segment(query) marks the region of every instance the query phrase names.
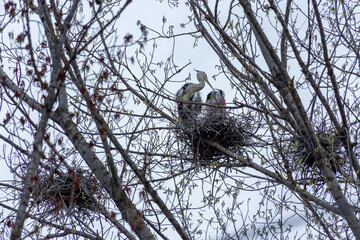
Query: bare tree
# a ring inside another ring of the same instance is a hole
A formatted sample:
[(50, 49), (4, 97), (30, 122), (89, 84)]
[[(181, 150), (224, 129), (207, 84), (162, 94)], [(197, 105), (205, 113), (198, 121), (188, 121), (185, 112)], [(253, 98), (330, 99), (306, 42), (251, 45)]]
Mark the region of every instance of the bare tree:
[[(356, 81), (359, 69), (358, 34), (354, 28), (359, 20), (354, 13), (359, 6), (351, 1), (339, 1), (327, 2), (309, 1), (300, 6), (291, 0), (282, 2), (268, 1), (251, 4), (247, 1), (232, 1), (225, 3), (217, 1), (210, 6), (207, 2), (189, 1), (194, 13), (194, 22), (208, 43), (221, 59), (220, 66), (231, 82), (239, 91), (242, 101), (236, 103), (242, 107), (247, 107), (258, 113), (269, 138), (265, 141), (269, 152), (262, 156), (261, 167), (249, 162), (249, 167), (264, 174), (268, 180), (287, 187), (290, 191), (304, 203), (305, 210), (309, 212), (309, 225), (313, 222), (310, 218), (315, 218), (318, 225), (322, 227), (322, 231), (328, 238), (349, 237), (360, 238), (358, 214), (358, 191), (359, 171), (357, 137), (358, 119), (358, 101)], [(225, 4), (228, 11), (223, 12)], [(266, 62), (266, 68), (260, 62)]]
[[(298, 238), (305, 235), (309, 238), (360, 239), (358, 212), (360, 172), (358, 138), (359, 121), (358, 78), (360, 67), (359, 56), (358, 3), (350, 1), (309, 1), (300, 5), (290, 0), (276, 2), (271, 0), (251, 3), (246, 0), (232, 1), (189, 1), (184, 4), (175, 0), (167, 3), (174, 8), (187, 9), (190, 15), (181, 26), (185, 31), (175, 32), (164, 16), (162, 30), (154, 29), (150, 24), (138, 22), (138, 29), (123, 35), (119, 30), (124, 24), (123, 14), (128, 11), (133, 1), (36, 1), (24, 0), (19, 2), (5, 1), (1, 25), (1, 36), (0, 103), (1, 123), (0, 137), (4, 147), (0, 158), (12, 178), (1, 182), (1, 233), (4, 237), (48, 239), (52, 238), (125, 239), (194, 239), (275, 239)], [(188, 124), (184, 124), (177, 116), (172, 84), (186, 80), (182, 75), (189, 64), (178, 65), (173, 54), (180, 51), (174, 41), (185, 37), (197, 44), (207, 44), (219, 58), (215, 77), (233, 88), (234, 101), (219, 111), (213, 106)], [(166, 60), (156, 58), (157, 45), (170, 40), (173, 49)], [(300, 221), (307, 228), (295, 229)]]
[[(129, 154), (127, 144), (134, 144), (137, 126), (152, 114), (146, 114), (138, 116), (125, 108), (123, 93), (132, 90), (136, 101), (147, 101), (150, 96), (134, 89), (139, 79), (128, 79), (123, 72), (133, 59), (128, 59), (123, 49), (130, 47), (133, 40), (130, 34), (125, 36), (122, 44), (117, 48), (107, 46), (110, 34), (115, 32), (115, 23), (132, 1), (115, 1), (111, 3), (68, 1), (63, 2), (27, 1), (20, 2), (20, 6), (10, 1), (5, 3), (7, 26), (20, 19), (24, 19), (22, 32), (11, 38), (11, 43), (3, 45), (3, 59), (7, 57), (16, 64), (5, 67), (16, 72), (14, 81), (1, 68), (1, 79), (3, 87), (3, 100), (8, 109), (3, 124), (3, 129), (7, 129), (9, 137), (2, 135), (2, 139), (19, 151), (18, 162), (11, 160), (9, 166), (16, 176), (12, 188), (21, 199), (16, 211), (16, 219), (8, 218), (8, 225), (13, 227), (11, 234), (11, 239), (34, 235), (43, 236), (45, 230), (38, 230), (47, 224), (56, 229), (43, 237), (58, 237), (70, 234), (92, 238), (105, 238), (113, 233), (108, 230), (92, 230), (93, 215), (88, 221), (81, 220), (83, 214), (75, 214), (73, 219), (65, 220), (71, 211), (80, 211), (86, 216), (86, 210), (94, 208), (105, 222), (112, 222), (123, 236), (134, 238), (133, 234), (115, 219), (115, 212), (111, 213), (107, 208), (116, 208), (121, 214), (121, 218), (140, 239), (155, 239), (150, 226), (142, 217), (142, 211), (136, 208), (128, 192), (140, 183), (144, 188), (140, 197), (146, 203), (148, 193), (182, 237), (187, 238), (183, 229)], [(85, 20), (81, 10), (84, 4), (89, 4), (92, 11), (90, 20)], [(124, 121), (131, 121), (131, 116), (139, 118), (138, 123), (126, 125), (125, 129), (121, 127), (123, 119), (122, 115), (130, 117)], [(35, 219), (34, 230), (24, 229), (25, 218)], [(146, 36), (146, 31), (140, 27), (141, 33), (138, 42), (143, 41)], [(33, 110), (39, 111), (39, 122), (34, 121)], [(129, 137), (128, 141), (118, 141), (116, 135)], [(113, 151), (120, 154), (122, 160), (115, 161)], [(4, 153), (3, 160), (10, 160), (13, 156)], [(115, 60), (105, 61), (105, 57), (117, 56)], [(67, 214), (58, 214), (63, 208), (67, 209)], [(2, 206), (13, 211), (11, 204)], [(37, 35), (35, 27), (38, 23), (40, 31)], [(27, 131), (27, 136), (18, 132)], [(120, 90), (121, 81), (125, 88)], [(118, 133), (113, 132), (114, 128), (119, 129)], [(133, 184), (130, 179), (137, 178)], [(63, 144), (64, 136), (68, 139)], [(95, 63), (95, 69), (90, 69)], [(129, 178), (130, 182), (122, 179)]]

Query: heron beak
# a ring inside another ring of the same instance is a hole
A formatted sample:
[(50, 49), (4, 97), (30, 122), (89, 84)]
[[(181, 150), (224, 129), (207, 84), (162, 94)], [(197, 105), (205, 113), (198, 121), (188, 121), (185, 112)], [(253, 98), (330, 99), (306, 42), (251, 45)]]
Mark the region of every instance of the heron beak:
[(212, 89), (214, 90), (214, 89), (211, 84), (207, 81), (207, 82)]
[(206, 76), (205, 82), (206, 81), (210, 87), (214, 90), (214, 89), (208, 80)]

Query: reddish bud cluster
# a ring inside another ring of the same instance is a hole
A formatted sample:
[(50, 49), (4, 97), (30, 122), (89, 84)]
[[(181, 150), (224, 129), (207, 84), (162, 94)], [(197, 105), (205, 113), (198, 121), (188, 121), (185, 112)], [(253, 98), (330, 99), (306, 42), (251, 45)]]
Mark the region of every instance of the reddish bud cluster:
[(24, 17), (28, 11), (28, 9), (24, 8), (22, 8), (21, 11), (21, 16)]
[(132, 193), (131, 192), (131, 189), (126, 185), (124, 187), (124, 191), (128, 194)]
[(109, 73), (107, 70), (105, 70), (100, 74), (98, 79), (101, 84), (103, 81), (108, 79)]
[(47, 135), (45, 132), (44, 136), (44, 140), (47, 141), (48, 141), (50, 137), (48, 133)]
[(102, 194), (100, 193), (97, 197), (98, 201), (99, 200), (102, 198)]
[(84, 94), (86, 90), (85, 86), (81, 86), (80, 91), (81, 94)]
[(136, 213), (138, 215), (136, 216), (142, 217), (142, 215), (140, 211), (138, 209)]
[(66, 78), (66, 74), (63, 69), (60, 69), (59, 76), (60, 81), (63, 82), (64, 82)]
[(33, 70), (29, 69), (26, 70), (26, 75), (28, 76), (32, 76), (33, 74)]
[(145, 191), (143, 190), (139, 192), (139, 195), (140, 199), (145, 199), (146, 195), (145, 196)]
[(10, 113), (6, 113), (6, 117), (3, 121), (4, 126), (6, 124), (8, 124), (6, 123), (10, 120), (11, 116)]
[(132, 34), (127, 34), (124, 38), (125, 43), (128, 43), (132, 40), (133, 36)]
[(132, 223), (130, 223), (130, 226), (133, 232), (134, 230), (134, 233), (136, 229), (134, 224)]
[(42, 43), (41, 41), (41, 46), (42, 48), (46, 48), (47, 46), (47, 41), (43, 41)]
[(31, 182), (34, 183), (38, 182), (39, 178), (38, 175), (35, 175), (31, 177)]
[(26, 122), (26, 120), (23, 116), (20, 118), (20, 122), (22, 126), (24, 126)]
[(117, 88), (115, 84), (115, 83), (111, 85), (110, 90), (115, 93), (121, 98), (123, 97), (122, 94), (123, 91)]
[[(95, 90), (93, 94), (92, 95), (92, 99), (96, 102), (102, 102), (104, 98), (105, 97), (101, 95), (98, 90)], [(90, 105), (90, 108), (95, 107), (95, 106)], [(95, 111), (95, 108), (94, 109)]]
[(5, 3), (4, 7), (6, 12), (10, 11), (9, 12), (9, 15), (12, 17), (16, 16), (15, 15), (16, 3), (12, 2), (14, 1), (10, 1), (6, 3)]
[(147, 37), (148, 33), (146, 30), (146, 29), (145, 25), (140, 25), (140, 29), (143, 35), (143, 38), (145, 42), (147, 41)]
[(44, 94), (43, 94), (41, 98), (45, 104), (47, 96)]
[(14, 223), (9, 219), (8, 220), (6, 223), (7, 227), (12, 228), (14, 227)]
[(46, 73), (45, 72), (47, 71), (47, 64), (43, 64), (42, 67), (41, 71), (42, 75)]
[(89, 147), (92, 148), (95, 146), (96, 142), (95, 143), (92, 139), (89, 143)]
[(47, 90), (48, 88), (48, 83), (46, 82), (44, 82), (41, 87), (43, 90)]
[(94, 194), (97, 190), (97, 182), (96, 177), (92, 177), (91, 180), (91, 184), (92, 182), (91, 186), (91, 190)]
[(16, 39), (18, 43), (23, 43), (25, 39), (26, 35), (26, 33), (20, 33), (17, 37), (17, 39)]
[(108, 129), (104, 126), (103, 125), (100, 129), (100, 133), (101, 135), (105, 135), (107, 130)]
[(20, 81), (18, 84), (21, 89), (24, 90), (25, 86), (25, 81)]

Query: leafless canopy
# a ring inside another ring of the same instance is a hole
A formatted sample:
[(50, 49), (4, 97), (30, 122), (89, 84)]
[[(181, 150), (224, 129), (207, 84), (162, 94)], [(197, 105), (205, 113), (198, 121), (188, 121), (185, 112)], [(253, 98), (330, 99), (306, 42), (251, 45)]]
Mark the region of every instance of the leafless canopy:
[[(24, 0), (18, 1), (2, 0), (0, 16), (0, 131), (2, 175), (0, 182), (0, 235), (12, 239), (235, 239), (360, 239), (359, 203), (360, 197), (359, 135), (360, 127), (359, 77), (360, 71), (359, 1), (316, 0), (300, 1), (200, 0), (153, 2), (158, 7), (181, 14), (187, 12), (183, 19), (171, 20), (170, 12), (159, 18), (162, 24), (129, 20), (132, 16), (150, 13), (147, 3), (128, 0)], [(209, 63), (207, 73), (226, 93), (227, 104), (220, 117), (202, 112), (190, 126), (179, 122), (174, 94), (193, 71), (187, 55), (185, 61), (180, 57), (200, 48), (207, 49), (201, 61)], [(177, 46), (188, 42), (186, 50)], [(131, 30), (125, 30), (129, 24), (133, 24)]]

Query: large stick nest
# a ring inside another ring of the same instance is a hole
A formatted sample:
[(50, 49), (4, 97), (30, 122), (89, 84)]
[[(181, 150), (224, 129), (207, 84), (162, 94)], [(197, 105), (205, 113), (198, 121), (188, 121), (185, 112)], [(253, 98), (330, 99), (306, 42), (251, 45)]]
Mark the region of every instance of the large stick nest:
[(76, 208), (79, 210), (94, 210), (95, 204), (93, 200), (95, 195), (99, 195), (100, 191), (98, 187), (98, 183), (95, 177), (90, 175), (90, 173), (79, 168), (78, 170), (70, 169), (67, 174), (57, 170), (51, 173), (45, 173), (39, 174), (38, 182), (35, 186), (33, 193), (37, 202), (45, 207), (52, 209), (54, 213), (65, 208)]
[(200, 118), (181, 122), (177, 131), (177, 135), (179, 140), (184, 143), (185, 147), (192, 156), (190, 159), (203, 162), (211, 162), (223, 159), (230, 160), (222, 151), (208, 143), (207, 140), (220, 144), (223, 147), (235, 153), (240, 154), (244, 146), (248, 145), (250, 143), (251, 131), (252, 128), (249, 119), (243, 116), (231, 116), (229, 112), (221, 111), (206, 114)]

